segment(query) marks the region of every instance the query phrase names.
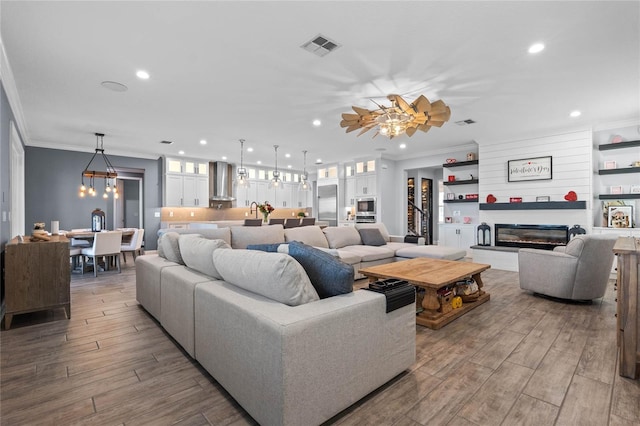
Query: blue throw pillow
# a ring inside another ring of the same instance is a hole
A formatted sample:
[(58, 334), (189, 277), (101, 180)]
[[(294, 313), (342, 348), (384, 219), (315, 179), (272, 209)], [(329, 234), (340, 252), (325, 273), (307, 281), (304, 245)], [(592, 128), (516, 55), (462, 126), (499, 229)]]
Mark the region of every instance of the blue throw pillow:
[(256, 244), (248, 245), (245, 249), (251, 250), (255, 250), (269, 252), (277, 252), (279, 247), (281, 243), (275, 243), (271, 244)]
[(305, 244), (295, 241), (289, 242), (288, 253), (291, 256), (302, 265), (316, 291), (321, 299), (341, 294), (353, 292), (354, 275), (354, 271), (352, 266), (345, 263), (330, 254)]

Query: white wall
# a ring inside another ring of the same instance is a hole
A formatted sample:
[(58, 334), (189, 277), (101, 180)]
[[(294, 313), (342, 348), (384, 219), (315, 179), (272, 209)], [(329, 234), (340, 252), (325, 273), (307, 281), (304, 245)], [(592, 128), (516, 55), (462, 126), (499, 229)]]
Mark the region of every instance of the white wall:
[[(587, 209), (580, 210), (480, 210), (480, 221), (488, 224), (493, 228), (494, 223), (544, 224), (563, 224), (570, 227), (577, 223), (589, 231), (593, 220), (592, 182), (593, 178), (592, 160), (593, 156), (592, 141), (592, 133), (590, 129), (527, 139), (479, 143), (479, 191), (480, 203), (486, 203), (486, 195), (493, 194), (499, 203), (508, 203), (510, 197), (522, 197), (522, 202), (535, 202), (537, 196), (549, 196), (551, 201), (564, 201), (564, 195), (571, 190), (577, 192), (578, 200), (586, 201)], [(545, 156), (552, 156), (552, 180), (508, 182), (507, 171), (507, 161)]]

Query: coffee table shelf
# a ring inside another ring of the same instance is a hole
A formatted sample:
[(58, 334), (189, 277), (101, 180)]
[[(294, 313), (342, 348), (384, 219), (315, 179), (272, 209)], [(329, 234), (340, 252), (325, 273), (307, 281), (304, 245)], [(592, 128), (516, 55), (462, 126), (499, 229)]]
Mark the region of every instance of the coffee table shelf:
[[(480, 274), (491, 267), (491, 265), (468, 262), (453, 261), (425, 258), (417, 258), (359, 269), (360, 273), (368, 277), (371, 282), (380, 279), (396, 278), (404, 280), (415, 286), (425, 289), (425, 295), (419, 305), (424, 309), (416, 315), (416, 323), (432, 329), (438, 329), (449, 323), (473, 309), (490, 300), (490, 295), (483, 290), (483, 284)], [(475, 301), (463, 303), (462, 307), (450, 310), (442, 308), (441, 301), (438, 297), (437, 291), (441, 288), (469, 277), (473, 278), (478, 285), (479, 296)]]

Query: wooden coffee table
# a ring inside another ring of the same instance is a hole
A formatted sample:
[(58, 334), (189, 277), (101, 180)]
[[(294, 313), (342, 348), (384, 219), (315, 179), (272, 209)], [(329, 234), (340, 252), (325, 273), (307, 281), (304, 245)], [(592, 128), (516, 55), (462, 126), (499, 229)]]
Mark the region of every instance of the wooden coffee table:
[[(370, 282), (380, 279), (396, 278), (408, 281), (412, 285), (425, 289), (425, 295), (421, 302), (423, 311), (416, 315), (416, 323), (433, 329), (438, 329), (490, 299), (490, 295), (482, 289), (483, 283), (480, 275), (482, 271), (489, 269), (491, 265), (467, 262), (443, 260), (426, 258), (416, 258), (408, 260), (401, 261), (359, 269), (360, 273), (368, 277)], [(463, 303), (462, 307), (450, 310), (448, 305), (443, 308), (437, 292), (440, 288), (464, 279), (471, 276), (477, 283), (479, 290), (479, 295), (475, 301)], [(420, 299), (416, 302), (420, 305)]]

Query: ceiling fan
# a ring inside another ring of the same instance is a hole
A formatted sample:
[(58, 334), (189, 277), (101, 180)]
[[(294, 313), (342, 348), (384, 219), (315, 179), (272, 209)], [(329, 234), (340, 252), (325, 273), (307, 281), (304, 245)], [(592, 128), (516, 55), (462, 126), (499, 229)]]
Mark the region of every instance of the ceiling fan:
[(450, 109), (441, 99), (432, 103), (422, 94), (409, 105), (400, 95), (391, 94), (386, 97), (391, 101), (391, 106), (384, 106), (373, 101), (379, 108), (375, 110), (369, 110), (355, 106), (351, 107), (356, 113), (343, 113), (340, 126), (346, 129), (346, 133), (362, 128), (358, 136), (377, 126), (379, 128), (374, 137), (381, 133), (391, 139), (404, 133), (410, 137), (418, 130), (426, 132), (433, 126), (440, 127), (451, 117)]

